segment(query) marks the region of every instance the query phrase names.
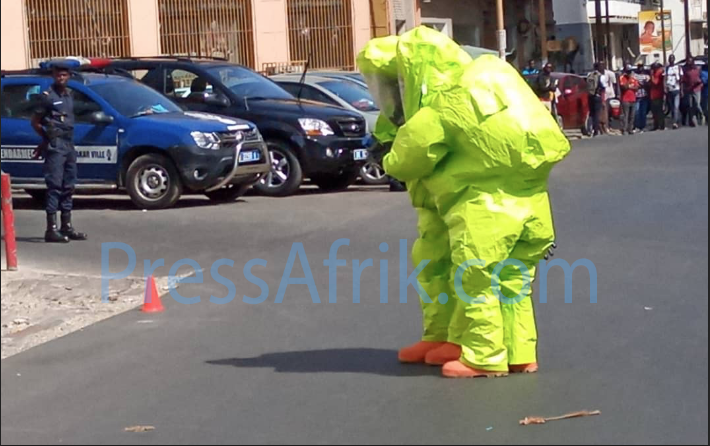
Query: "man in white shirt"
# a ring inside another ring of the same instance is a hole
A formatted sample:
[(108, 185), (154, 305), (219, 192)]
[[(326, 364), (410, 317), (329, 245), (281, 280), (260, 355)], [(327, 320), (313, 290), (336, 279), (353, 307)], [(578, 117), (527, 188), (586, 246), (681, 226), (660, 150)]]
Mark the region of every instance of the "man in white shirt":
[(603, 102), (603, 109), (601, 117), (601, 130), (603, 134), (608, 134), (610, 129), (611, 109), (610, 102), (617, 98), (618, 79), (615, 73), (607, 68), (606, 63), (601, 62), (600, 70), (602, 74), (602, 82), (605, 86)]
[(666, 69), (666, 89), (668, 100), (672, 115), (674, 129), (678, 129), (680, 125), (681, 121), (680, 107), (681, 91), (682, 68), (676, 64), (676, 57), (672, 54), (669, 59), (669, 65)]
[(589, 75), (587, 80), (588, 86), (590, 110), (592, 125), (592, 132), (593, 136), (598, 136), (602, 134), (602, 124), (604, 109), (604, 97), (608, 86), (605, 75), (603, 74), (601, 62), (594, 65), (594, 71)]

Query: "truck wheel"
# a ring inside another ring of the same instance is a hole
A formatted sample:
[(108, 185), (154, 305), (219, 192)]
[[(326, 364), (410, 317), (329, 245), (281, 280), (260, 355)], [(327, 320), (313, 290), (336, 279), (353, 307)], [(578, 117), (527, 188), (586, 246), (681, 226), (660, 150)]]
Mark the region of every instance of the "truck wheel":
[(167, 157), (157, 154), (147, 154), (137, 158), (130, 166), (127, 172), (127, 191), (135, 205), (142, 209), (155, 210), (169, 208), (176, 204), (182, 193), (182, 184), (173, 163)]
[(294, 194), (300, 187), (303, 178), (300, 164), (297, 158), (286, 144), (279, 141), (274, 140), (270, 141), (266, 141), (271, 161), (271, 167), (270, 171), (264, 178), (254, 185), (255, 189), (263, 195), (275, 197), (281, 197)]
[(360, 176), (362, 180), (365, 184), (372, 185), (383, 185), (388, 184), (388, 179), (386, 174), (382, 166), (374, 161), (370, 161), (363, 166), (360, 171)]
[(205, 195), (212, 201), (218, 203), (226, 203), (233, 202), (246, 193), (251, 186), (250, 184), (246, 185), (240, 184), (230, 184), (220, 189), (210, 192), (205, 192)]
[(26, 189), (25, 192), (34, 200), (41, 203), (45, 203), (46, 201), (47, 191), (45, 190), (31, 189)]
[(346, 171), (339, 175), (333, 174), (327, 174), (315, 175), (310, 178), (312, 182), (318, 186), (322, 190), (326, 192), (330, 192), (343, 191), (353, 184), (354, 184), (360, 171)]

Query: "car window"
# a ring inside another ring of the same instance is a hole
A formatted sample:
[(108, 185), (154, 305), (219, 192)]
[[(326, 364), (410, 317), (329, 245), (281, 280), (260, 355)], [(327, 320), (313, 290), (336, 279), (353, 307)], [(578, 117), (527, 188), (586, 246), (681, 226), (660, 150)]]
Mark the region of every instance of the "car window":
[(82, 92), (74, 89), (70, 89), (73, 97), (74, 107), (75, 123), (93, 124), (90, 118), (92, 113), (103, 110), (101, 106), (98, 103)]
[(350, 81), (328, 80), (330, 81), (319, 82), (319, 85), (337, 96), (359, 111), (368, 112), (372, 112), (379, 111), (372, 96), (370, 94), (368, 90)]
[(221, 81), (225, 88), (229, 89), (237, 96), (241, 98), (252, 99), (293, 99), (292, 95), (290, 94), (277, 84), (265, 77), (247, 68), (234, 65), (227, 65), (208, 68), (207, 71), (217, 79)]
[(339, 103), (320, 91), (314, 87), (309, 85), (304, 85), (304, 92), (302, 98), (319, 102), (332, 105), (340, 105)]
[(176, 99), (188, 99), (191, 95), (196, 96), (214, 92), (213, 86), (203, 78), (192, 72), (180, 69), (174, 69), (167, 72), (167, 83), (170, 87), (170, 93), (166, 92), (167, 95)]
[(89, 88), (100, 96), (121, 114), (128, 117), (136, 117), (149, 114), (181, 113), (182, 109), (174, 102), (157, 91), (137, 81), (128, 80), (117, 82), (109, 82), (90, 86)]
[(33, 84), (11, 85), (6, 85), (2, 87), (1, 102), (1, 116), (4, 118), (31, 119), (34, 111), (38, 103), (38, 96), (41, 92), (41, 85), (34, 83)]
[(573, 81), (579, 92), (586, 92), (587, 90), (587, 84), (585, 79), (583, 78), (576, 77), (572, 77)]
[(302, 99), (333, 105), (340, 106), (339, 103), (317, 89), (309, 85), (304, 84), (301, 91), (301, 84), (294, 82), (279, 82), (279, 85), (295, 97), (298, 97), (300, 90), (300, 97)]
[(163, 74), (164, 70), (159, 67), (149, 69), (137, 69), (132, 71), (133, 76), (138, 79), (143, 83), (156, 90), (160, 92), (164, 92), (164, 81)]
[(295, 97), (298, 95), (299, 85), (298, 83), (284, 82), (277, 82), (282, 88), (291, 94)]

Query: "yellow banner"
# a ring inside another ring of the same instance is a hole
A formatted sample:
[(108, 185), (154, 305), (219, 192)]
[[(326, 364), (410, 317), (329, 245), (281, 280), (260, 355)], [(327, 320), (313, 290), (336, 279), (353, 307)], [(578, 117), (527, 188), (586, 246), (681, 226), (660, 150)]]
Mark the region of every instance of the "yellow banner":
[[(639, 34), (640, 54), (645, 55), (652, 55), (660, 58), (663, 54), (663, 42), (665, 41), (666, 50), (669, 52), (673, 50), (672, 27), (672, 15), (671, 11), (667, 11), (663, 14), (659, 11), (643, 11), (639, 13)], [(662, 28), (665, 27), (665, 36)]]

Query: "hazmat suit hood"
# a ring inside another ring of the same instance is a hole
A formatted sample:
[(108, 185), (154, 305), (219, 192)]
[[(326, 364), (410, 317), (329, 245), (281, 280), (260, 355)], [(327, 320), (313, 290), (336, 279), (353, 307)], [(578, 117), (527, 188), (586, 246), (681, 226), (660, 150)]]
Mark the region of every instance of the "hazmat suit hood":
[[(552, 166), (563, 159), (570, 150), (569, 142), (554, 119), (519, 73), (508, 63), (490, 55), (483, 55), (475, 59), (447, 36), (423, 25), (398, 37), (394, 36), (372, 40), (359, 55), (358, 64), (383, 111), (378, 131), (382, 134), (396, 135), (392, 149), (385, 157), (383, 165), (390, 175), (404, 182), (428, 177), (440, 168), (447, 171), (448, 183), (436, 185), (450, 190), (473, 185), (481, 187), (513, 191), (544, 187)], [(401, 101), (403, 118), (397, 114), (397, 90)]]
[(358, 56), (357, 62), (361, 72), (367, 83), (371, 94), (380, 109), (380, 119), (376, 127), (386, 129), (384, 133), (396, 132), (396, 128), (404, 124), (404, 114), (399, 85), (399, 79), (396, 56), (399, 39), (396, 35), (372, 40)]

